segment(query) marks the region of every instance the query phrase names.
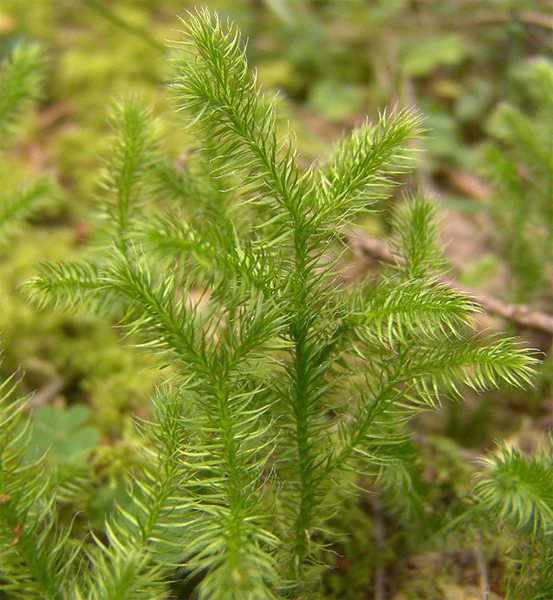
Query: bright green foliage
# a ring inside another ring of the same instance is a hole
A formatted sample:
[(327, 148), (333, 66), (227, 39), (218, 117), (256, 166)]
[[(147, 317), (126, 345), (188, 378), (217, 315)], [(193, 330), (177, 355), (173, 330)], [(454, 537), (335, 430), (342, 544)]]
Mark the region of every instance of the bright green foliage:
[[(5, 59), (0, 66), (0, 150), (4, 151), (8, 148), (25, 116), (41, 94), (44, 71), (43, 49), (39, 45), (21, 44), (16, 47), (11, 56)], [(30, 183), (22, 189), (10, 189), (3, 186), (0, 190), (0, 243), (20, 223), (40, 207), (53, 190), (53, 184), (48, 177), (43, 176)]]
[(23, 414), (23, 403), (13, 400), (14, 382), (9, 380), (0, 386), (0, 499), (0, 589), (13, 598), (69, 598), (66, 594), (67, 588), (75, 572), (75, 566), (80, 544), (69, 538), (69, 533), (61, 527), (56, 518), (56, 502), (63, 493), (63, 486), (53, 472), (47, 472), (45, 460), (39, 459), (30, 463), (24, 459), (30, 440), (30, 424)]
[(108, 236), (113, 240), (117, 240), (119, 249), (124, 249), (130, 234), (127, 230), (133, 219), (134, 213), (142, 210), (149, 182), (148, 171), (152, 163), (154, 151), (152, 147), (152, 132), (154, 124), (150, 111), (144, 107), (137, 101), (131, 99), (124, 106), (119, 106), (112, 112), (110, 120), (120, 133), (113, 138), (111, 154), (104, 160), (103, 195), (110, 200), (103, 203), (104, 212), (103, 216)]
[(485, 513), (487, 519), (493, 519), (500, 526), (510, 529), (519, 546), (520, 562), (516, 577), (512, 578), (509, 598), (524, 598), (530, 600), (547, 600), (553, 593), (553, 565), (552, 561), (553, 543), (553, 464), (551, 439), (541, 452), (527, 458), (515, 448), (505, 445), (501, 446), (497, 452), (482, 459), (486, 470), (479, 475), (475, 491), (478, 502), (477, 507)]
[(499, 455), (492, 455), (482, 460), (487, 469), (486, 475), (480, 477), (480, 481), (475, 490), (483, 505), (496, 514), (499, 521), (510, 525), (522, 531), (528, 530), (534, 538), (553, 533), (553, 473), (551, 459), (546, 453), (542, 458), (536, 455), (527, 460), (515, 447), (503, 446)]
[(0, 193), (0, 241), (4, 241), (8, 234), (14, 231), (14, 228), (31, 215), (44, 204), (45, 200), (52, 194), (53, 188), (51, 180), (46, 177), (40, 177), (22, 189), (14, 190), (15, 189), (2, 190)]
[(150, 112), (134, 99), (119, 103), (113, 117), (117, 129), (106, 164), (101, 205), (107, 239), (88, 262), (47, 264), (28, 287), (39, 303), (115, 312), (129, 331), (142, 337), (142, 347), (160, 355), (160, 365), (171, 365), (173, 375), (155, 399), (153, 421), (140, 424), (147, 461), (130, 479), (131, 509), (120, 507), (106, 523), (107, 537), (85, 547), (80, 577), (59, 582), (68, 589), (53, 595), (41, 580), (43, 598), (167, 598), (166, 581), (178, 564), (198, 580), (198, 598), (225, 600), (308, 597), (314, 590), (326, 525), (346, 495), (354, 491), (356, 472), (391, 478), (394, 463), (401, 467), (409, 434), (406, 424), (412, 417), (439, 404), (442, 393), (461, 394), (463, 384), (480, 391), (506, 384), (525, 387), (531, 379), (536, 361), (511, 339), (481, 339), (471, 331), (472, 314), (477, 310), (470, 300), (436, 280), (442, 260), (436, 246), (433, 203), (413, 196), (395, 216), (397, 265), (381, 277), (356, 286), (345, 284), (338, 262), (343, 252), (341, 229), (384, 197), (395, 176), (412, 168), (408, 141), (420, 134), (420, 118), (410, 110), (394, 111), (360, 127), (339, 144), (326, 165), (301, 170), (292, 138), (279, 128), (275, 101), (262, 95), (246, 63), (245, 48), (235, 28), (202, 11), (188, 18), (184, 41), (174, 48), (174, 100), (198, 141), (188, 167), (180, 173), (161, 155)]
[(25, 114), (35, 101), (39, 99), (42, 93), (42, 87), (44, 75), (44, 67), (43, 48), (37, 45), (29, 44), (21, 44), (16, 47), (11, 56), (3, 61), (0, 76), (0, 147), (6, 147)]
[(525, 87), (526, 102), (523, 110), (505, 102), (500, 106), (492, 117), (489, 127), (497, 142), (488, 145), (485, 150), (486, 166), (494, 187), (495, 216), (503, 247), (503, 252), (510, 268), (512, 290), (516, 300), (526, 302), (533, 297), (538, 299), (549, 286), (553, 256), (553, 64), (545, 59), (537, 59), (528, 66), (522, 79)]

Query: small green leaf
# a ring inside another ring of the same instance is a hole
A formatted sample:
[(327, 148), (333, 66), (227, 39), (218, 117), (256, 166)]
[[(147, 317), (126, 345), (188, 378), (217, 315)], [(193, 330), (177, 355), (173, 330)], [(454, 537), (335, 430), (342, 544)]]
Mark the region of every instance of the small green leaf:
[(85, 405), (74, 405), (65, 409), (61, 409), (50, 406), (45, 406), (39, 409), (35, 415), (35, 421), (39, 427), (44, 428), (44, 430), (48, 430), (60, 432), (68, 432), (82, 425), (90, 416), (90, 411)]
[(29, 450), (34, 457), (46, 453), (51, 458), (58, 461), (70, 461), (81, 455), (89, 452), (98, 444), (100, 436), (98, 430), (92, 426), (80, 427), (90, 418), (90, 410), (85, 405), (75, 405), (65, 409), (61, 409), (49, 406), (42, 407), (36, 413), (34, 426)]

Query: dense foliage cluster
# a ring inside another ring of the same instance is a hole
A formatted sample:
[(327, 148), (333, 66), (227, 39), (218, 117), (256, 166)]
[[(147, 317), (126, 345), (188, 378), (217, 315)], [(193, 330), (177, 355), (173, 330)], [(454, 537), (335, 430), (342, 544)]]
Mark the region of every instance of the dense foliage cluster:
[[(30, 419), (8, 380), (3, 386), (0, 415), (0, 588), (12, 597), (70, 599), (167, 598), (186, 577), (198, 598), (237, 599), (320, 597), (322, 572), (336, 534), (333, 519), (363, 480), (394, 500), (397, 510), (422, 527), (425, 520), (408, 423), (423, 412), (437, 408), (444, 396), (462, 397), (467, 387), (479, 392), (505, 385), (528, 387), (538, 361), (512, 338), (480, 335), (474, 329), (477, 304), (439, 279), (444, 266), (437, 238), (434, 202), (420, 194), (407, 194), (401, 207), (392, 212), (394, 264), (360, 283), (347, 276), (343, 231), (386, 199), (398, 176), (414, 169), (412, 142), (421, 136), (421, 118), (412, 110), (393, 110), (363, 124), (341, 140), (328, 158), (307, 168), (301, 166), (292, 134), (278, 116), (276, 99), (263, 94), (246, 60), (245, 44), (235, 27), (202, 10), (186, 17), (183, 39), (173, 47), (173, 99), (193, 140), (184, 167), (174, 165), (163, 149), (152, 110), (140, 99), (125, 97), (112, 110), (113, 134), (103, 167), (98, 242), (81, 262), (46, 262), (26, 288), (38, 305), (112, 316), (169, 374), (153, 398), (152, 419), (136, 420), (143, 459), (126, 475), (127, 495), (88, 536), (81, 536), (83, 515), (64, 521), (60, 513), (75, 508), (92, 475), (80, 465), (59, 469), (39, 452)], [(476, 527), (490, 513), (536, 543), (519, 583), (535, 598), (545, 598), (552, 585), (548, 570), (553, 509), (549, 455), (528, 460), (508, 446), (487, 459), (472, 502), (456, 522)], [(2, 67), (0, 114), (7, 132), (37, 93), (41, 70), (36, 48), (22, 45)], [(1, 199), (0, 227), (10, 228), (40, 194), (27, 189)], [(45, 429), (52, 418), (43, 412), (41, 423)], [(77, 427), (87, 417), (76, 414)]]

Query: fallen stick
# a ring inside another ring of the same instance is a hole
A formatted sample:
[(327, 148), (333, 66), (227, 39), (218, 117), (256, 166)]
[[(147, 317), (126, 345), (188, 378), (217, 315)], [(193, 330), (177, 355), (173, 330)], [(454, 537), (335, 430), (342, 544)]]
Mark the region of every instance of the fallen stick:
[[(471, 299), (488, 313), (502, 317), (524, 327), (553, 335), (553, 316), (544, 313), (533, 311), (530, 306), (519, 304), (507, 304), (485, 293), (467, 287), (451, 279), (443, 277), (437, 279), (450, 288), (461, 291), (471, 297)], [(363, 229), (356, 228), (344, 232), (348, 245), (358, 257), (364, 257), (390, 264), (401, 264), (402, 259), (393, 254), (386, 243), (370, 236)]]

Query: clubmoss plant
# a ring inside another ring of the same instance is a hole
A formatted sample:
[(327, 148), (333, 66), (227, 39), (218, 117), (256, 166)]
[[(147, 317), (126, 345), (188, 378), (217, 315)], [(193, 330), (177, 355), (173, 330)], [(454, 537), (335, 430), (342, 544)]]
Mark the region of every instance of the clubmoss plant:
[(506, 444), (499, 446), (496, 452), (481, 459), (486, 470), (479, 474), (475, 494), (478, 501), (475, 506), (487, 522), (493, 522), (510, 534), (513, 540), (511, 554), (514, 564), (508, 584), (508, 599), (523, 598), (530, 600), (548, 600), (553, 594), (553, 479), (552, 440), (550, 439), (539, 451), (527, 457), (518, 449)]
[(492, 182), (494, 215), (503, 253), (509, 268), (511, 292), (516, 302), (540, 301), (550, 303), (551, 266), (553, 262), (553, 117), (553, 63), (545, 58), (537, 58), (525, 66), (523, 75), (518, 78), (523, 85), (524, 109), (507, 102), (501, 103), (489, 121), (488, 127), (495, 140), (485, 146), (486, 171)]
[[(0, 152), (5, 153), (12, 143), (25, 118), (41, 95), (45, 68), (44, 51), (39, 45), (28, 43), (20, 43), (14, 49), (0, 64)], [(13, 233), (18, 225), (44, 204), (54, 187), (50, 177), (42, 176), (31, 181), (22, 188), (13, 188), (3, 185), (0, 191), (0, 243), (6, 242), (8, 233)], [(4, 177), (0, 167), (0, 179)]]
[[(247, 64), (245, 47), (235, 27), (201, 10), (187, 18), (183, 41), (174, 46), (172, 88), (177, 110), (183, 114), (196, 141), (185, 169), (179, 170), (163, 155), (150, 111), (134, 98), (122, 101), (112, 114), (116, 130), (105, 166), (101, 204), (105, 242), (86, 262), (45, 264), (28, 288), (40, 305), (114, 313), (129, 332), (141, 336), (143, 349), (159, 354), (160, 366), (171, 365), (171, 376), (153, 400), (152, 421), (137, 423), (144, 440), (144, 469), (128, 475), (132, 508), (117, 507), (106, 524), (106, 536), (93, 533), (87, 541), (72, 541), (68, 531), (52, 536), (57, 489), (37, 465), (26, 465), (18, 451), (26, 432), (15, 427), (1, 429), (0, 514), (4, 537), (1, 586), (16, 597), (149, 600), (169, 597), (168, 582), (183, 573), (192, 579), (198, 598), (224, 600), (310, 597), (319, 575), (324, 529), (346, 495), (355, 492), (357, 472), (386, 477), (403, 458), (410, 418), (438, 405), (442, 394), (462, 395), (464, 385), (480, 391), (506, 384), (525, 387), (532, 377), (535, 360), (510, 338), (483, 338), (472, 331), (472, 315), (478, 310), (469, 298), (440, 284), (436, 276), (443, 264), (436, 243), (433, 202), (411, 194), (395, 218), (397, 265), (380, 277), (355, 284), (344, 278), (342, 230), (386, 195), (396, 175), (414, 168), (408, 141), (420, 134), (420, 117), (412, 110), (397, 110), (366, 123), (344, 138), (327, 161), (302, 171), (292, 137), (277, 119), (275, 100), (262, 94)], [(20, 415), (6, 397), (3, 415)], [(31, 552), (36, 539), (40, 552)]]

